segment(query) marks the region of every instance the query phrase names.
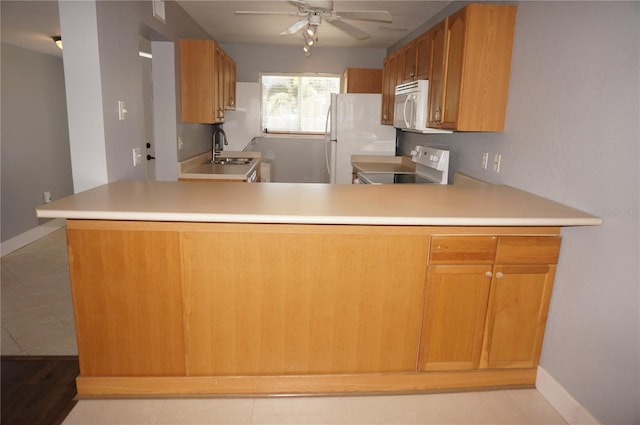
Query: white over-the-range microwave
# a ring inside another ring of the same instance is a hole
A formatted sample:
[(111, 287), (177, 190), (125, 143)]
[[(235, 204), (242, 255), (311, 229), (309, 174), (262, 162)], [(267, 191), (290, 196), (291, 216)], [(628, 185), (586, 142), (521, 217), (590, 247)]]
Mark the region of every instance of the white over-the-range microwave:
[(395, 86), (395, 93), (394, 120), (394, 127), (407, 131), (423, 133), (452, 133), (452, 131), (431, 128), (427, 126), (427, 117), (429, 80), (417, 80)]

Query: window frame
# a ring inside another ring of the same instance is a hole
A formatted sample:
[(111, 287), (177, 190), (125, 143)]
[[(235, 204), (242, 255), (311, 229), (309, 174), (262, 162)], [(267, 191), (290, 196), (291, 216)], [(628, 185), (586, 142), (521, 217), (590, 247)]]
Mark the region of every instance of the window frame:
[(265, 132), (265, 129), (263, 125), (263, 112), (264, 107), (263, 102), (263, 76), (288, 77), (317, 77), (338, 78), (338, 90), (336, 94), (340, 93), (341, 87), (341, 81), (342, 75), (335, 73), (324, 73), (298, 72), (294, 73), (280, 72), (259, 72), (259, 83), (260, 89), (259, 93), (260, 99), (260, 109), (259, 113), (260, 127), (260, 137), (280, 137), (278, 136), (294, 137), (324, 136), (325, 132), (282, 131), (271, 131)]

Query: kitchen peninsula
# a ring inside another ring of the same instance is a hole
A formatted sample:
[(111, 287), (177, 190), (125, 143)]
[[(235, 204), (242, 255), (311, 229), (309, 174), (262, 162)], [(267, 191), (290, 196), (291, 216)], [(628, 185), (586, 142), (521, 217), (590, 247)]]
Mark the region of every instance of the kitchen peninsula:
[(600, 225), (599, 218), (507, 186), (477, 184), (459, 175), (454, 185), (387, 185), (263, 184), (122, 181), (101, 186), (37, 208), (38, 218), (67, 218), (67, 240), (80, 366), (78, 396), (215, 394), (223, 395), (379, 392), (526, 386), (534, 385), (560, 243), (560, 226)]

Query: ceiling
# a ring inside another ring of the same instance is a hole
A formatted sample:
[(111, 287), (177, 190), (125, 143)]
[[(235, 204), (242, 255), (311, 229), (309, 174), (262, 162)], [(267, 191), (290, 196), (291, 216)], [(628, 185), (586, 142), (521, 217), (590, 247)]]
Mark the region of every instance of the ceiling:
[[(222, 1), (178, 0), (183, 9), (206, 31), (215, 39), (222, 43), (235, 43), (302, 46), (303, 40), (301, 32), (291, 35), (280, 35), (281, 32), (303, 18), (295, 15), (298, 11), (297, 7), (284, 0), (250, 1)], [(451, 1), (353, 1), (333, 0), (333, 11), (351, 11), (374, 10), (388, 11), (392, 18), (392, 23), (383, 23), (343, 19), (348, 23), (372, 35), (369, 39), (359, 41), (326, 22), (321, 23), (318, 32), (318, 47), (347, 47), (388, 48), (425, 22), (448, 5)], [(277, 15), (237, 15), (234, 11), (255, 11), (280, 12), (295, 16)], [(307, 0), (312, 6), (318, 2)]]
[[(301, 31), (295, 34), (282, 36), (281, 32), (302, 18), (296, 15), (297, 7), (284, 0), (264, 0), (260, 1), (176, 0), (179, 5), (213, 38), (222, 43), (235, 43), (301, 46), (303, 42)], [(367, 40), (357, 40), (335, 27), (323, 21), (318, 30), (318, 47), (343, 47), (388, 48), (424, 23), (448, 5), (451, 1), (365, 1), (359, 0), (351, 1), (333, 0), (333, 9), (345, 11), (379, 10), (388, 11), (391, 15), (392, 23), (384, 23), (343, 19), (347, 23), (371, 34)], [(61, 56), (61, 52), (54, 44), (51, 37), (60, 34), (60, 27), (57, 1), (48, 0), (40, 1), (13, 1), (1, 0), (1, 34), (2, 42), (51, 55)], [(253, 11), (282, 12), (286, 15), (241, 15), (233, 13), (240, 10)], [(313, 6), (317, 0), (307, 0)]]

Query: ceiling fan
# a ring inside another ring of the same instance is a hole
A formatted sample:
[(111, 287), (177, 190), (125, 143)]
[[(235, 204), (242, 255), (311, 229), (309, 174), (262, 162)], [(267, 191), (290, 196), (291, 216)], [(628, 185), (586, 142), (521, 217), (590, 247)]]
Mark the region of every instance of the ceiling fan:
[(275, 15), (296, 16), (302, 18), (280, 33), (282, 35), (287, 35), (294, 34), (306, 27), (308, 35), (312, 37), (317, 37), (317, 28), (323, 20), (329, 24), (343, 31), (358, 40), (364, 40), (371, 37), (370, 34), (348, 23), (343, 21), (343, 19), (386, 23), (392, 23), (391, 15), (388, 11), (372, 10), (333, 10), (333, 1), (312, 1), (290, 0), (286, 2), (297, 8), (297, 12), (249, 11), (235, 11), (235, 14), (258, 15)]

